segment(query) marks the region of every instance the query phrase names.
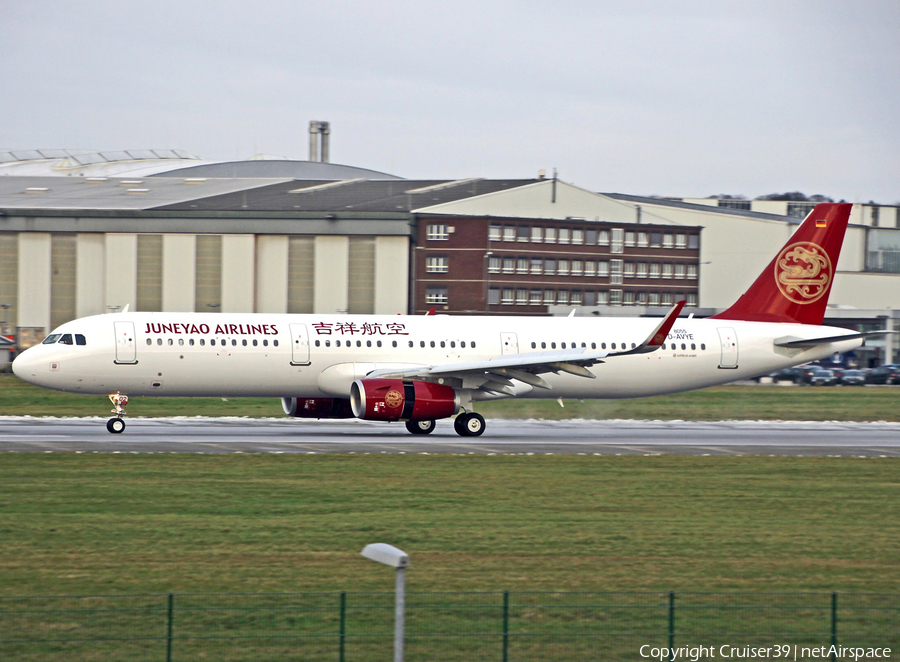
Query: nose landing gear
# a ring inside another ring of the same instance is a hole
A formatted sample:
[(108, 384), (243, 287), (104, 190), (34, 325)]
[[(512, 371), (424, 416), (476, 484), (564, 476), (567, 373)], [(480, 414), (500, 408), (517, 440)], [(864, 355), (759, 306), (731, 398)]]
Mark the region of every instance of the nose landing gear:
[(128, 396), (117, 392), (108, 396), (115, 407), (111, 410), (116, 416), (108, 420), (106, 426), (109, 432), (115, 434), (119, 434), (123, 432), (125, 428), (125, 422), (123, 418), (126, 415), (125, 408), (128, 402)]

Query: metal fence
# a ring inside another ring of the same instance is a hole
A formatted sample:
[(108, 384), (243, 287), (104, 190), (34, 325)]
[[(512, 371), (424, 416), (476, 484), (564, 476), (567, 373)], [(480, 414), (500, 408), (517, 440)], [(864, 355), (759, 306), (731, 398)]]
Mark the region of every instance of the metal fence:
[[(700, 646), (714, 650), (712, 657), (749, 658), (740, 649), (765, 646), (796, 646), (796, 659), (847, 659), (845, 654), (822, 654), (821, 647), (888, 647), (895, 658), (900, 652), (900, 594), (620, 592), (492, 592), (436, 593), (412, 592), (406, 595), (406, 660), (512, 661), (676, 659), (670, 650), (678, 648), (677, 660), (690, 660)], [(393, 593), (343, 592), (283, 594), (180, 594), (96, 596), (33, 596), (0, 598), (0, 660), (33, 661), (96, 661), (285, 660), (358, 662), (393, 659)], [(817, 648), (817, 655), (803, 650)]]

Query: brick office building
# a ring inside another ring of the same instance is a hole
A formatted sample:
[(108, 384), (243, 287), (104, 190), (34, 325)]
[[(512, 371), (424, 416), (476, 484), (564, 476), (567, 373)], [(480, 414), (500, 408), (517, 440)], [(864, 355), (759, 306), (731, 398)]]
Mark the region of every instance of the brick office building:
[(577, 219), (506, 218), (418, 214), (414, 266), (413, 312), (423, 313), (432, 308), (448, 314), (479, 313), (527, 315), (547, 314), (548, 305), (588, 306), (667, 306), (683, 298), (689, 306), (697, 306), (701, 227), (589, 221)]

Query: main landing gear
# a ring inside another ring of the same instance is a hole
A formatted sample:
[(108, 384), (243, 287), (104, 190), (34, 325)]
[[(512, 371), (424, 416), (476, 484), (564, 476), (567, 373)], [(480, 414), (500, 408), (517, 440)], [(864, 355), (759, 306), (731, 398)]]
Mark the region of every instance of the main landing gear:
[[(485, 419), (479, 414), (472, 412), (465, 412), (458, 415), (454, 421), (454, 430), (461, 436), (480, 436), (485, 430)], [(406, 422), (406, 427), (409, 432), (415, 435), (427, 435), (434, 431), (436, 427), (436, 421), (432, 419), (430, 420), (410, 420)]]
[(128, 396), (117, 392), (108, 396), (114, 407), (111, 411), (117, 415), (108, 420), (106, 426), (109, 432), (115, 434), (119, 434), (123, 432), (125, 428), (125, 422), (123, 417), (126, 415), (125, 408), (128, 402)]

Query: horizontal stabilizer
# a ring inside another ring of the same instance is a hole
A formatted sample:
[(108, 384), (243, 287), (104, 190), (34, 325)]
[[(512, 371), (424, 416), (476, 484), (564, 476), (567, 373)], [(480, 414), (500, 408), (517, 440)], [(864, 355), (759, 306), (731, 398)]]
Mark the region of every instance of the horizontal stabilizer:
[(774, 340), (774, 345), (779, 347), (792, 348), (809, 348), (821, 345), (850, 340), (863, 339), (869, 336), (883, 335), (897, 332), (880, 330), (880, 331), (862, 332), (836, 336), (831, 336), (819, 338), (806, 339), (789, 336), (784, 337)]

